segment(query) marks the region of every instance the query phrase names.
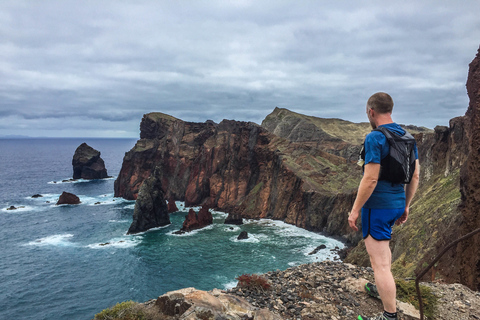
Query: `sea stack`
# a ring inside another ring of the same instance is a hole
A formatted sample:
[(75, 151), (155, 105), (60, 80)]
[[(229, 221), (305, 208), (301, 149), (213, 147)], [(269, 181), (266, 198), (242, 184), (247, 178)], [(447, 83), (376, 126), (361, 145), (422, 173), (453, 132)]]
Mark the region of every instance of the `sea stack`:
[(74, 154), (72, 162), (73, 168), (73, 179), (98, 179), (107, 178), (108, 176), (103, 159), (100, 156), (101, 153), (88, 145), (86, 143), (82, 143), (76, 150)]
[(157, 167), (152, 174), (145, 180), (141, 187), (136, 201), (134, 210), (133, 221), (127, 233), (128, 234), (132, 234), (142, 232), (152, 228), (163, 226), (170, 224), (168, 209), (161, 183), (159, 170)]
[(56, 205), (67, 204), (73, 205), (78, 204), (82, 203), (81, 202), (79, 198), (79, 197), (74, 194), (70, 193), (64, 191), (59, 198), (59, 199), (56, 204)]
[(180, 230), (175, 233), (180, 234), (202, 228), (213, 223), (213, 218), (208, 206), (204, 204), (198, 213), (198, 214), (192, 209), (190, 209)]

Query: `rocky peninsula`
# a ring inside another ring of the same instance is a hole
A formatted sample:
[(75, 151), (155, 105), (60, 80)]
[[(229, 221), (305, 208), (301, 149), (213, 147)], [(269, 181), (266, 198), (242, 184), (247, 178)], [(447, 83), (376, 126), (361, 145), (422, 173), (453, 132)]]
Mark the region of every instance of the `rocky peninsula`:
[[(277, 108), (259, 126), (253, 123), (225, 120), (218, 124), (208, 121), (204, 123), (187, 122), (161, 113), (144, 114), (140, 127), (140, 140), (125, 156), (121, 171), (115, 183), (115, 195), (130, 199), (137, 199), (142, 186), (156, 168), (160, 169), (154, 178), (160, 181), (167, 198), (183, 201), (189, 206), (206, 204), (211, 208), (246, 218), (268, 218), (281, 220), (309, 230), (317, 231), (343, 238), (351, 246), (344, 263), (322, 262), (264, 274), (271, 289), (253, 293), (238, 287), (228, 292), (213, 291), (209, 294), (218, 297), (226, 293), (241, 298), (235, 308), (246, 300), (253, 308), (246, 306), (244, 314), (221, 319), (348, 319), (356, 313), (373, 314), (378, 308), (378, 302), (366, 296), (359, 287), (359, 279), (372, 280), (372, 273), (361, 235), (348, 229), (346, 216), (352, 206), (361, 172), (355, 162), (361, 143), (370, 129), (367, 123), (358, 124), (336, 119), (321, 119)], [(419, 190), (412, 204), (408, 224), (394, 228), (394, 237), (391, 242), (393, 270), (396, 279), (412, 279), (449, 243), (480, 227), (480, 198), (479, 194), (480, 164), (480, 49), (469, 67), (467, 90), (470, 101), (466, 115), (449, 120), (449, 126), (437, 126), (434, 130), (407, 126), (416, 139), (422, 168)], [(424, 278), (439, 302), (433, 317), (437, 319), (479, 319), (480, 301), (478, 291), (480, 287), (480, 235), (456, 244)], [(189, 294), (178, 293), (179, 309), (174, 309), (176, 319), (204, 319), (197, 311), (187, 314), (188, 295), (196, 291), (191, 289)], [(412, 312), (400, 308), (403, 319), (416, 319)], [(146, 309), (161, 304), (158, 299), (142, 304)]]

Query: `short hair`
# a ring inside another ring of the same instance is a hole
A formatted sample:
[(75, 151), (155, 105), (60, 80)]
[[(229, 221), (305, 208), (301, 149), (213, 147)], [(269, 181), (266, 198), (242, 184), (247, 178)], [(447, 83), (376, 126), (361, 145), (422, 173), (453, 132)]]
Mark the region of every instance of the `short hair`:
[(389, 94), (383, 92), (379, 92), (374, 94), (368, 99), (367, 104), (368, 107), (381, 114), (391, 113), (393, 109), (394, 104), (393, 100)]

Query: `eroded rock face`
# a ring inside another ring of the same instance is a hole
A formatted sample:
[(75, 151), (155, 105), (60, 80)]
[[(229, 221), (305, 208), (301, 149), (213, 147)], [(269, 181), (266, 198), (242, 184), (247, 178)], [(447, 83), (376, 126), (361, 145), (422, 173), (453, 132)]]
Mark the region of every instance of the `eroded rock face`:
[(289, 141), (278, 137), (259, 126), (253, 123), (225, 120), (218, 124), (212, 122), (200, 123), (186, 122), (158, 113), (144, 115), (141, 126), (141, 138), (132, 150), (125, 155), (121, 171), (115, 183), (115, 195), (129, 199), (135, 199), (142, 184), (156, 166), (161, 168), (161, 182), (167, 196), (182, 201), (188, 206), (207, 204), (212, 208), (240, 215), (244, 218), (265, 218), (278, 219), (307, 229), (342, 235), (353, 241), (358, 241), (362, 235), (349, 233), (347, 220), (337, 212), (341, 210), (346, 213), (354, 200), (353, 190), (357, 188), (361, 175), (359, 167), (343, 158), (324, 151), (314, 143), (309, 144)]
[(170, 222), (167, 204), (164, 195), (158, 169), (156, 169), (152, 175), (145, 182), (142, 186), (135, 204), (133, 219), (132, 223), (127, 233), (128, 234), (132, 234), (142, 232), (152, 228), (168, 225)]
[(80, 204), (81, 202), (79, 198), (79, 197), (74, 194), (70, 193), (64, 191), (59, 198), (59, 199), (56, 204), (56, 205), (67, 204), (75, 205), (76, 204)]
[(72, 162), (73, 168), (73, 179), (98, 179), (107, 178), (108, 176), (103, 159), (100, 156), (100, 152), (87, 145), (86, 143), (82, 143), (76, 150), (74, 154)]
[[(470, 64), (468, 77), (466, 85), (468, 94), (470, 100), (466, 115), (468, 120), (469, 132), (468, 139), (469, 153), (465, 164), (462, 168), (460, 182), (462, 198), (462, 205), (461, 205), (463, 221), (461, 231), (458, 236), (464, 235), (477, 229), (480, 228), (480, 140), (480, 47), (476, 56)], [(459, 244), (456, 249), (459, 259), (454, 264), (458, 264), (459, 272), (462, 282), (466, 284), (471, 288), (475, 290), (480, 290), (480, 233), (472, 238)]]

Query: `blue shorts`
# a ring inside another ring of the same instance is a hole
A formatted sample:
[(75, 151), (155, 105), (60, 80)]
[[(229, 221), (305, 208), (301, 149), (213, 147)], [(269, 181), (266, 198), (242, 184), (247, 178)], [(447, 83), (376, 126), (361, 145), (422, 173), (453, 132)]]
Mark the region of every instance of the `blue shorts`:
[(405, 210), (404, 208), (398, 209), (376, 209), (362, 208), (361, 221), (362, 219), (362, 231), (364, 240), (369, 234), (376, 240), (391, 240), (392, 228), (396, 220), (402, 216)]

